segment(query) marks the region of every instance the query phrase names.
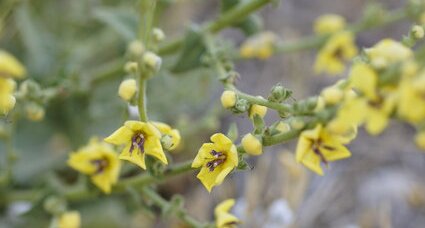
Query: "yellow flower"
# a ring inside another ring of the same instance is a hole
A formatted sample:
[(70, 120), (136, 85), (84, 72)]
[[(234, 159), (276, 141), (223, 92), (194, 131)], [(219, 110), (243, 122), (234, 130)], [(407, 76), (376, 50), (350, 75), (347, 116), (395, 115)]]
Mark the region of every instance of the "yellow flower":
[(229, 212), (232, 207), (233, 207), (235, 203), (235, 199), (228, 199), (224, 201), (217, 205), (214, 212), (216, 220), (216, 227), (219, 228), (231, 228), (236, 227), (237, 224), (240, 223), (240, 220)]
[(378, 80), (378, 76), (374, 70), (369, 66), (364, 63), (357, 63), (355, 64), (354, 64), (351, 70), (349, 75), (350, 81), (350, 85), (370, 99), (377, 99), (377, 92), (376, 92)]
[(248, 134), (247, 134), (242, 138), (241, 143), (246, 153), (256, 156), (260, 155), (263, 153), (262, 148), (262, 144), (260, 140), (256, 137), (250, 133)]
[(332, 75), (339, 74), (343, 72), (345, 68), (345, 62), (350, 60), (352, 58), (357, 54), (357, 49), (354, 43), (354, 37), (352, 33), (347, 31), (342, 31), (331, 36), (327, 42), (318, 54), (315, 64), (314, 68), (317, 74), (318, 73), (326, 72)]
[(241, 45), (240, 52), (241, 57), (246, 58), (252, 58), (267, 59), (273, 54), (274, 46), (277, 40), (277, 38), (275, 34), (271, 32), (264, 32), (256, 35), (248, 39)]
[(296, 155), (296, 160), (304, 165), (308, 168), (320, 175), (323, 175), (323, 171), (320, 163), (328, 164), (328, 162), (334, 161), (346, 158), (351, 156), (350, 151), (345, 147), (341, 141), (341, 137), (331, 134), (319, 123), (314, 129), (308, 130), (303, 131), (300, 136), (297, 146)]
[(116, 154), (112, 148), (107, 144), (99, 141), (95, 138), (90, 140), (89, 144), (81, 148), (77, 151), (71, 154), (67, 162), (69, 166), (78, 171), (91, 177), (91, 181), (104, 192), (108, 194), (111, 192), (111, 186), (117, 183), (119, 175), (121, 164)]
[(173, 129), (168, 125), (164, 123), (158, 122), (152, 122), (153, 125), (159, 130), (162, 135), (162, 140), (164, 147), (164, 149), (171, 150), (173, 150), (178, 147), (179, 143), (180, 145), (181, 137), (179, 132), (177, 129)]
[(238, 165), (238, 156), (236, 147), (229, 138), (227, 138), (224, 134), (216, 133), (210, 137), (212, 143), (204, 143), (199, 150), (197, 155), (194, 160), (192, 164), (192, 168), (201, 168), (201, 169), (197, 176), (197, 177), (210, 193), (213, 186), (221, 184), (226, 176)]
[(372, 100), (364, 97), (358, 97), (353, 99), (346, 102), (346, 106), (341, 107), (342, 111), (340, 111), (345, 113), (340, 115), (341, 119), (346, 121), (352, 124), (357, 125), (365, 123), (365, 127), (368, 133), (372, 135), (378, 135), (388, 126), (389, 118), (394, 109), (396, 103), (396, 99), (395, 94), (391, 94), (387, 96), (380, 96), (376, 99)]
[(410, 122), (415, 123), (422, 122), (425, 118), (425, 72), (416, 77), (412, 79), (408, 78), (401, 80), (398, 90), (399, 92), (399, 98), (397, 106), (399, 116)]
[(227, 90), (223, 92), (221, 96), (221, 102), (223, 107), (226, 108), (231, 108), (235, 106), (237, 98), (236, 95), (237, 94), (233, 91)]
[(0, 77), (6, 77), (23, 78), (23, 77), (26, 73), (26, 71), (23, 65), (13, 56), (5, 51), (1, 50), (0, 51)]
[(133, 97), (135, 94), (137, 90), (136, 80), (132, 79), (127, 79), (123, 81), (122, 81), (119, 87), (118, 93), (121, 98), (126, 101), (130, 101)]
[(250, 107), (249, 112), (249, 116), (251, 119), (254, 118), (255, 115), (259, 115), (262, 118), (266, 115), (267, 111), (267, 107), (255, 104), (254, 104)]
[(145, 158), (145, 154), (150, 155), (156, 158), (165, 164), (168, 164), (167, 159), (162, 148), (160, 138), (161, 140), (161, 134), (159, 130), (151, 123), (147, 122), (133, 121), (126, 121), (123, 126), (110, 135), (109, 137), (105, 138), (106, 142), (116, 145), (125, 145), (125, 147), (119, 156), (120, 159), (129, 161), (139, 166), (143, 169), (146, 169)]
[(315, 21), (314, 26), (314, 31), (318, 34), (324, 34), (333, 33), (338, 31), (343, 30), (346, 24), (345, 19), (339, 15), (333, 14), (327, 14), (321, 16)]
[(58, 224), (58, 228), (78, 228), (81, 226), (81, 222), (80, 213), (77, 211), (70, 211), (62, 214), (59, 218)]
[(9, 78), (4, 78), (0, 77), (0, 114), (4, 114), (5, 115), (15, 106), (16, 100), (13, 94), (15, 90), (16, 86), (16, 84), (14, 80)]
[(395, 41), (391, 39), (384, 39), (371, 48), (366, 49), (365, 51), (370, 60), (372, 65), (378, 68), (383, 68), (395, 63), (399, 62), (403, 60), (406, 60), (413, 56), (412, 50), (406, 47), (399, 42)]

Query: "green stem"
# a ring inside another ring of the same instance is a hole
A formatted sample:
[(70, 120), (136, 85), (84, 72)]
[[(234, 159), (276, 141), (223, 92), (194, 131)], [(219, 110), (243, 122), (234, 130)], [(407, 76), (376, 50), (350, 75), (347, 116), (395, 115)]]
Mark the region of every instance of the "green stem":
[[(161, 196), (151, 189), (147, 187), (145, 187), (141, 189), (142, 194), (143, 194), (151, 201), (162, 209), (166, 209), (171, 207), (172, 205), (166, 200), (161, 197)], [(201, 227), (205, 227), (205, 225), (199, 222), (195, 219), (188, 215), (186, 211), (185, 210), (181, 208), (177, 208), (175, 213), (177, 217), (192, 227), (196, 228)]]
[(141, 75), (140, 79), (139, 80), (139, 92), (138, 103), (138, 107), (140, 118), (141, 121), (146, 122), (148, 121), (147, 111), (146, 104), (147, 103), (146, 96), (146, 88), (147, 80)]

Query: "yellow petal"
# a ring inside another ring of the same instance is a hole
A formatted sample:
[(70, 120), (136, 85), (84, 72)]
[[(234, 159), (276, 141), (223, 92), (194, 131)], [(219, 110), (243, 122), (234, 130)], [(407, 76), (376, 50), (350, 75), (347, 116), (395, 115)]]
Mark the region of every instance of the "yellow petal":
[(165, 164), (168, 164), (166, 156), (162, 148), (159, 138), (154, 137), (150, 136), (151, 137), (147, 137), (145, 142), (144, 145), (145, 153), (154, 157), (158, 159)]
[(104, 139), (104, 141), (112, 144), (119, 145), (126, 144), (132, 141), (132, 138), (135, 133), (130, 128), (126, 126), (122, 126), (109, 136), (108, 137)]
[(130, 120), (131, 121), (127, 121), (124, 123), (124, 127), (125, 126), (132, 130), (131, 131), (135, 132), (139, 132), (142, 131), (142, 130), (146, 124), (145, 122)]
[(198, 168), (202, 166), (205, 164), (207, 159), (212, 159), (213, 157), (210, 153), (215, 148), (213, 143), (204, 143), (199, 150), (195, 158), (192, 163), (192, 168)]
[(130, 154), (130, 150), (131, 144), (130, 142), (123, 150), (119, 156), (119, 159), (124, 160), (126, 160), (135, 164), (142, 168), (142, 169), (146, 169), (145, 158), (145, 157), (144, 153), (141, 153), (138, 148), (135, 148)]
[(216, 145), (218, 152), (228, 151), (233, 144), (233, 143), (228, 137), (221, 133), (217, 133), (213, 135), (212, 134), (211, 138), (210, 138), (213, 143), (216, 144)]
[(304, 157), (302, 158), (301, 163), (311, 170), (318, 174), (319, 175), (323, 175), (323, 170), (321, 166), (321, 162), (320, 157), (313, 153), (315, 152), (311, 151), (309, 153), (305, 153)]

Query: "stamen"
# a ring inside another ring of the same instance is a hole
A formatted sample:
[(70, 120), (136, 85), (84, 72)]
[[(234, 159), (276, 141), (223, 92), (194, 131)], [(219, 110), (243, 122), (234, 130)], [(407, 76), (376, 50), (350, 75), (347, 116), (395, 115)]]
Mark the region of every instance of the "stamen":
[(213, 149), (210, 153), (215, 159), (206, 163), (206, 167), (210, 169), (208, 170), (211, 172), (215, 170), (215, 168), (225, 162), (226, 158), (226, 157), (222, 152), (218, 152), (214, 150)]
[(91, 162), (95, 167), (96, 165), (96, 169), (95, 174), (97, 174), (101, 173), (108, 167), (109, 163), (107, 159), (105, 158), (100, 159), (92, 160)]
[(132, 140), (132, 143), (129, 151), (131, 155), (136, 146), (142, 154), (143, 152), (144, 154), (144, 148), (145, 138), (143, 134), (139, 133), (133, 136), (131, 140)]

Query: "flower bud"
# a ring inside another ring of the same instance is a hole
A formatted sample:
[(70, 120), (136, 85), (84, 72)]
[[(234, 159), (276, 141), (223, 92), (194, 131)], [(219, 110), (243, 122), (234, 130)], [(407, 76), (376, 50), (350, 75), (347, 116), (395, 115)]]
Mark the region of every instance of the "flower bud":
[(300, 130), (304, 128), (305, 124), (301, 119), (297, 118), (292, 118), (290, 122), (291, 129), (293, 129)]
[(51, 214), (56, 215), (58, 215), (64, 213), (66, 210), (66, 201), (59, 197), (55, 196), (50, 196), (45, 200), (44, 201), (43, 206), (45, 210)]
[(0, 76), (2, 77), (6, 77), (23, 78), (26, 73), (26, 70), (24, 66), (12, 55), (7, 52), (0, 50)]
[(344, 18), (342, 16), (334, 14), (327, 14), (321, 16), (315, 21), (314, 26), (314, 31), (318, 34), (324, 34), (333, 33), (341, 30), (344, 29), (346, 23)]
[(277, 130), (281, 132), (279, 133), (285, 133), (291, 130), (291, 126), (288, 123), (280, 121), (276, 126), (275, 129), (277, 129)]
[(153, 38), (156, 42), (160, 42), (164, 40), (165, 39), (165, 35), (163, 31), (162, 30), (158, 28), (154, 28), (152, 32), (153, 36)]
[(136, 74), (138, 70), (138, 64), (137, 62), (133, 62), (129, 61), (131, 62), (127, 62), (124, 67), (125, 72), (129, 73), (130, 74)]
[(261, 155), (263, 153), (262, 148), (262, 144), (260, 140), (256, 137), (250, 133), (244, 136), (241, 141), (242, 146), (246, 153), (255, 156)]
[(423, 150), (425, 150), (425, 131), (420, 131), (422, 132), (417, 133), (415, 137), (415, 142), (418, 147)]
[(314, 107), (314, 112), (320, 112), (325, 106), (325, 101), (323, 97), (319, 96), (317, 100), (317, 103), (315, 109)]
[(279, 103), (285, 100), (291, 96), (292, 95), (292, 91), (288, 90), (284, 87), (279, 84), (277, 84), (272, 88), (270, 96), (269, 95), (268, 100)]
[(237, 99), (236, 103), (234, 107), (234, 111), (238, 113), (242, 113), (247, 111), (249, 108), (249, 104), (247, 100), (243, 99)]
[(227, 90), (223, 92), (221, 96), (221, 102), (223, 107), (226, 108), (230, 108), (235, 106), (237, 100), (236, 93), (233, 91)]
[(135, 94), (137, 90), (137, 84), (135, 79), (127, 79), (123, 81), (122, 81), (119, 87), (118, 94), (122, 99), (126, 101), (130, 101), (133, 97)]
[(414, 25), (411, 29), (411, 33), (414, 38), (417, 39), (422, 39), (424, 37), (425, 33), (424, 29), (423, 27), (418, 25)]
[(26, 115), (29, 120), (37, 122), (42, 120), (44, 118), (45, 114), (44, 108), (37, 104), (29, 104), (28, 106), (27, 104), (25, 111), (26, 111)]
[(145, 48), (142, 42), (138, 40), (134, 40), (136, 41), (132, 41), (128, 46), (128, 52), (132, 57), (136, 58), (141, 57), (145, 50)]
[(59, 217), (58, 224), (58, 228), (77, 228), (81, 227), (81, 220), (80, 215), (78, 211), (70, 211), (64, 213)]
[(255, 104), (254, 104), (250, 107), (249, 112), (249, 117), (252, 119), (256, 114), (260, 116), (262, 118), (266, 115), (267, 111), (267, 107)]
[(334, 105), (341, 101), (344, 95), (343, 91), (335, 87), (327, 87), (329, 88), (325, 88), (322, 92), (321, 95), (323, 98), (325, 103), (329, 105)]
[(147, 51), (143, 56), (143, 62), (151, 69), (155, 71), (159, 71), (159, 70), (161, 66), (162, 60), (159, 56), (152, 52)]

